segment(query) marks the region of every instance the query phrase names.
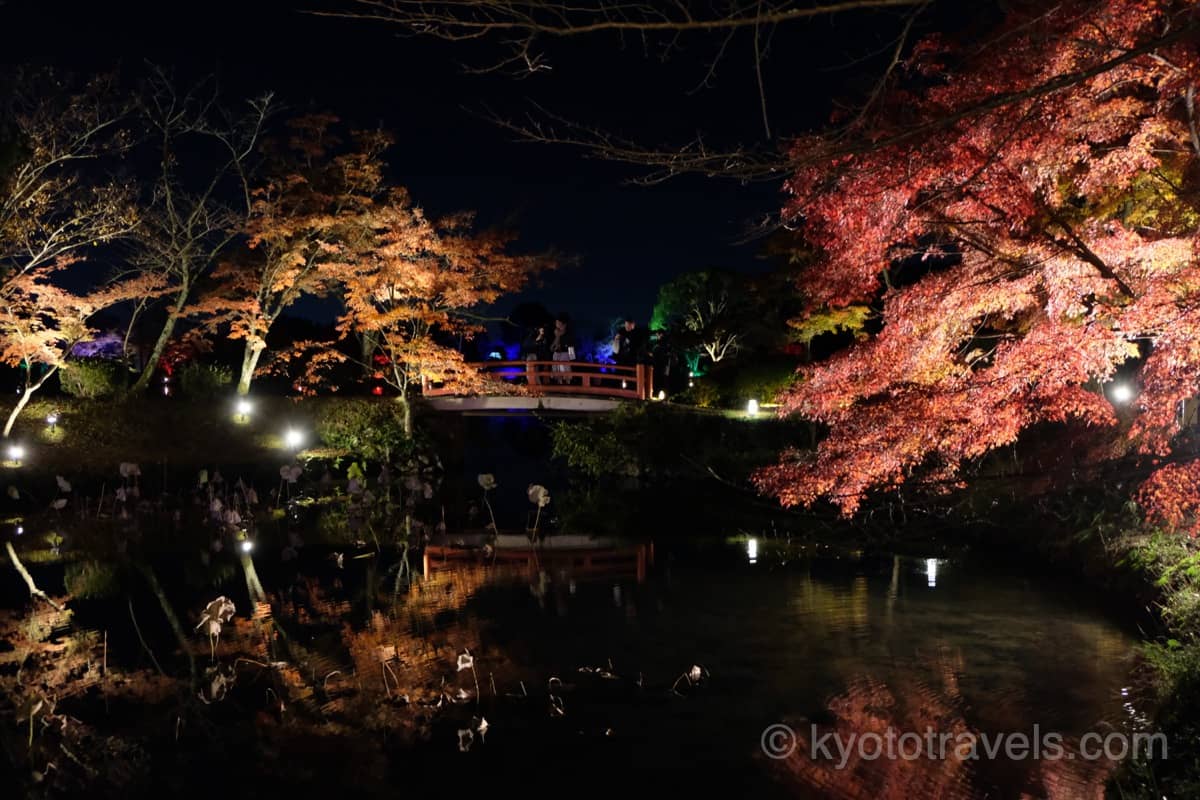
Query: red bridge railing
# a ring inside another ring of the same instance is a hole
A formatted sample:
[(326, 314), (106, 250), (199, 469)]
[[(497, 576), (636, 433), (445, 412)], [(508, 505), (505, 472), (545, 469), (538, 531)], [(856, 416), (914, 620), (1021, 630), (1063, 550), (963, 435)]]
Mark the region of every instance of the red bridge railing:
[[(493, 361), (470, 363), (465, 366), (487, 373), (492, 378), (523, 384), (534, 394), (590, 396), (647, 400), (653, 398), (653, 367), (648, 364), (625, 366), (584, 362), (552, 361), (523, 361)], [(428, 397), (451, 396), (465, 393), (452, 384), (446, 385), (424, 383), (422, 387), (423, 394)]]

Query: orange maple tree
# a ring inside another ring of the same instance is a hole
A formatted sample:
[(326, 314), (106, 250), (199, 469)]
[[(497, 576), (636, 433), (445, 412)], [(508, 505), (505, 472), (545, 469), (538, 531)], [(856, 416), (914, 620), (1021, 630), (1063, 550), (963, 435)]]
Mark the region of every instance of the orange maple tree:
[(229, 338), (245, 340), (237, 392), (245, 396), (267, 345), (266, 338), (277, 318), (304, 295), (322, 296), (339, 287), (337, 269), (331, 265), (341, 260), (344, 248), (359, 246), (366, 235), (365, 214), (372, 206), (381, 190), (383, 163), (379, 156), (392, 140), (378, 131), (353, 131), (348, 149), (333, 131), (338, 119), (328, 115), (311, 115), (291, 121), (286, 139), (267, 143), (266, 179), (252, 190), (253, 207), (242, 231), (246, 245), (234, 258), (221, 263), (213, 272), (213, 286), (189, 311), (205, 317), (208, 328), (226, 330)]
[(10, 279), (0, 291), (0, 363), (20, 368), (22, 375), (21, 394), (4, 423), (3, 437), (9, 436), (17, 419), (35, 393), (62, 368), (75, 345), (100, 333), (89, 324), (96, 314), (121, 303), (162, 294), (166, 288), (157, 276), (144, 275), (112, 282), (80, 295), (62, 287), (62, 279), (76, 262), (63, 259), (24, 272)]
[(5, 421), (3, 436), (8, 438), (19, 415), (31, 397), (57, 371), (72, 345), (91, 332), (86, 322), (95, 312), (126, 299), (125, 284), (104, 286), (85, 297), (66, 292), (54, 282), (80, 261), (82, 252), (127, 235), (137, 222), (128, 187), (118, 182), (89, 180), (82, 167), (125, 152), (129, 137), (119, 124), (124, 110), (114, 102), (111, 76), (100, 76), (79, 87), (65, 84), (48, 75), (25, 75), (5, 95), (0, 113), (6, 120), (4, 133), (12, 156), (0, 171), (0, 362), (22, 369), (20, 396)]
[(510, 253), (514, 235), (500, 230), (475, 231), (473, 214), (464, 213), (431, 220), (404, 190), (395, 190), (367, 214), (370, 234), (342, 261), (331, 262), (325, 267), (340, 283), (346, 310), (337, 323), (340, 336), (363, 335), (368, 345), (363, 357), (382, 366), (377, 374), (399, 392), (399, 401), (405, 406), (405, 429), (412, 429), (407, 397), (410, 389), (425, 382), (454, 382), (468, 389), (484, 380), (476, 371), (465, 367), (457, 342), (481, 331), (484, 323), (479, 311), (505, 294), (520, 291), (533, 276), (554, 264), (548, 257)]
[[(800, 371), (795, 386), (781, 397), (782, 411), (823, 422), (829, 433), (814, 452), (790, 452), (756, 475), (757, 486), (791, 506), (829, 499), (850, 515), (870, 492), (914, 483), (958, 485), (964, 465), (1016, 439), (1035, 424), (1064, 423), (1116, 430), (1118, 419), (1104, 389), (1120, 371), (1140, 387), (1120, 452), (1168, 457), (1180, 425), (1179, 407), (1200, 385), (1200, 271), (1195, 250), (1200, 223), (1197, 122), (1193, 102), (1200, 73), (1200, 20), (1195, 3), (1170, 0), (1070, 1), (1053, 5), (1020, 2), (983, 42), (934, 37), (920, 42), (840, 137), (810, 137), (796, 142), (787, 216), (819, 254), (800, 277), (808, 312), (794, 323), (802, 330), (854, 330), (857, 342)], [(1195, 486), (1159, 480), (1194, 495)]]

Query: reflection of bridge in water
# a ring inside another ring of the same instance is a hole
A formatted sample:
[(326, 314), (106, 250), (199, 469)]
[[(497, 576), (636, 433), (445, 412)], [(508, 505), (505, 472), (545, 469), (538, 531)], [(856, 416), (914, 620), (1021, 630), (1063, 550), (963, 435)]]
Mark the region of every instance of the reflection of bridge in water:
[(480, 564), (537, 574), (542, 571), (564, 573), (574, 579), (635, 578), (639, 584), (645, 580), (648, 567), (654, 564), (654, 543), (559, 534), (549, 536), (534, 546), (524, 534), (497, 536), (490, 550), (483, 550), (486, 535), (477, 534), (436, 540), (425, 547), (423, 561), (425, 576)]
[(438, 410), (470, 412), (515, 413), (539, 409), (564, 411), (599, 412), (612, 410), (623, 400), (649, 400), (654, 396), (653, 367), (647, 363), (629, 366), (571, 361), (489, 361), (466, 364), (468, 368), (477, 370), (500, 384), (509, 383), (522, 389), (522, 394), (464, 394), (454, 387), (425, 383), (422, 388), (423, 396)]

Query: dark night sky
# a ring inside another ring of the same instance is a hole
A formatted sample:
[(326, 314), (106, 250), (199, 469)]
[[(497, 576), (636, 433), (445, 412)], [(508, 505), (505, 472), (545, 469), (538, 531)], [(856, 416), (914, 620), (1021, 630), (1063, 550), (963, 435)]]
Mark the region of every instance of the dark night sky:
[[(478, 113), (486, 106), (501, 112), (522, 112), (532, 99), (565, 117), (592, 122), (647, 143), (682, 142), (702, 131), (720, 141), (753, 144), (763, 139), (748, 38), (735, 41), (711, 88), (688, 94), (704, 75), (713, 43), (695, 39), (665, 64), (609, 38), (579, 39), (550, 52), (555, 69), (520, 81), (501, 75), (467, 75), (459, 66), (465, 61), (484, 63), (496, 53), (425, 39), (402, 38), (385, 23), (316, 17), (298, 12), (303, 8), (336, 8), (339, 1), (228, 0), (147, 4), (118, 2), (66, 4), (42, 0), (0, 0), (0, 61), (51, 64), (81, 72), (121, 65), (136, 72), (146, 60), (174, 67), (182, 75), (218, 74), (228, 99), (270, 89), (293, 111), (328, 110), (359, 126), (381, 125), (397, 134), (397, 145), (388, 155), (395, 182), (408, 186), (416, 199), (433, 212), (477, 208), (483, 221), (513, 223), (530, 249), (553, 247), (580, 257), (578, 266), (549, 275), (541, 288), (525, 293), (556, 311), (568, 311), (588, 329), (626, 312), (648, 321), (657, 285), (679, 272), (709, 266), (761, 270), (760, 243), (737, 244), (749, 222), (780, 207), (779, 186), (685, 177), (653, 188), (627, 185), (634, 168), (587, 158), (571, 148), (515, 141)], [(874, 13), (822, 19), (778, 35), (766, 65), (769, 107), (775, 128), (795, 132), (821, 123), (829, 114), (831, 98), (860, 91), (877, 75), (886, 54), (848, 68), (846, 64), (884, 46), (899, 28), (898, 14)], [(929, 14), (930, 24), (945, 24), (946, 13)]]

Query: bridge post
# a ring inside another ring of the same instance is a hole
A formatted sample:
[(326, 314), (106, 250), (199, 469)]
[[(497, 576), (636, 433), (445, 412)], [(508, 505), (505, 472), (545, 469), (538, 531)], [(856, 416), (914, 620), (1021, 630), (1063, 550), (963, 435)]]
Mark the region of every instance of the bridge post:
[(638, 398), (642, 400), (650, 400), (653, 396), (653, 369), (652, 365), (640, 363), (636, 365), (636, 381)]
[(537, 370), (538, 362), (533, 360), (526, 360), (526, 368), (527, 384), (532, 386), (538, 384)]

